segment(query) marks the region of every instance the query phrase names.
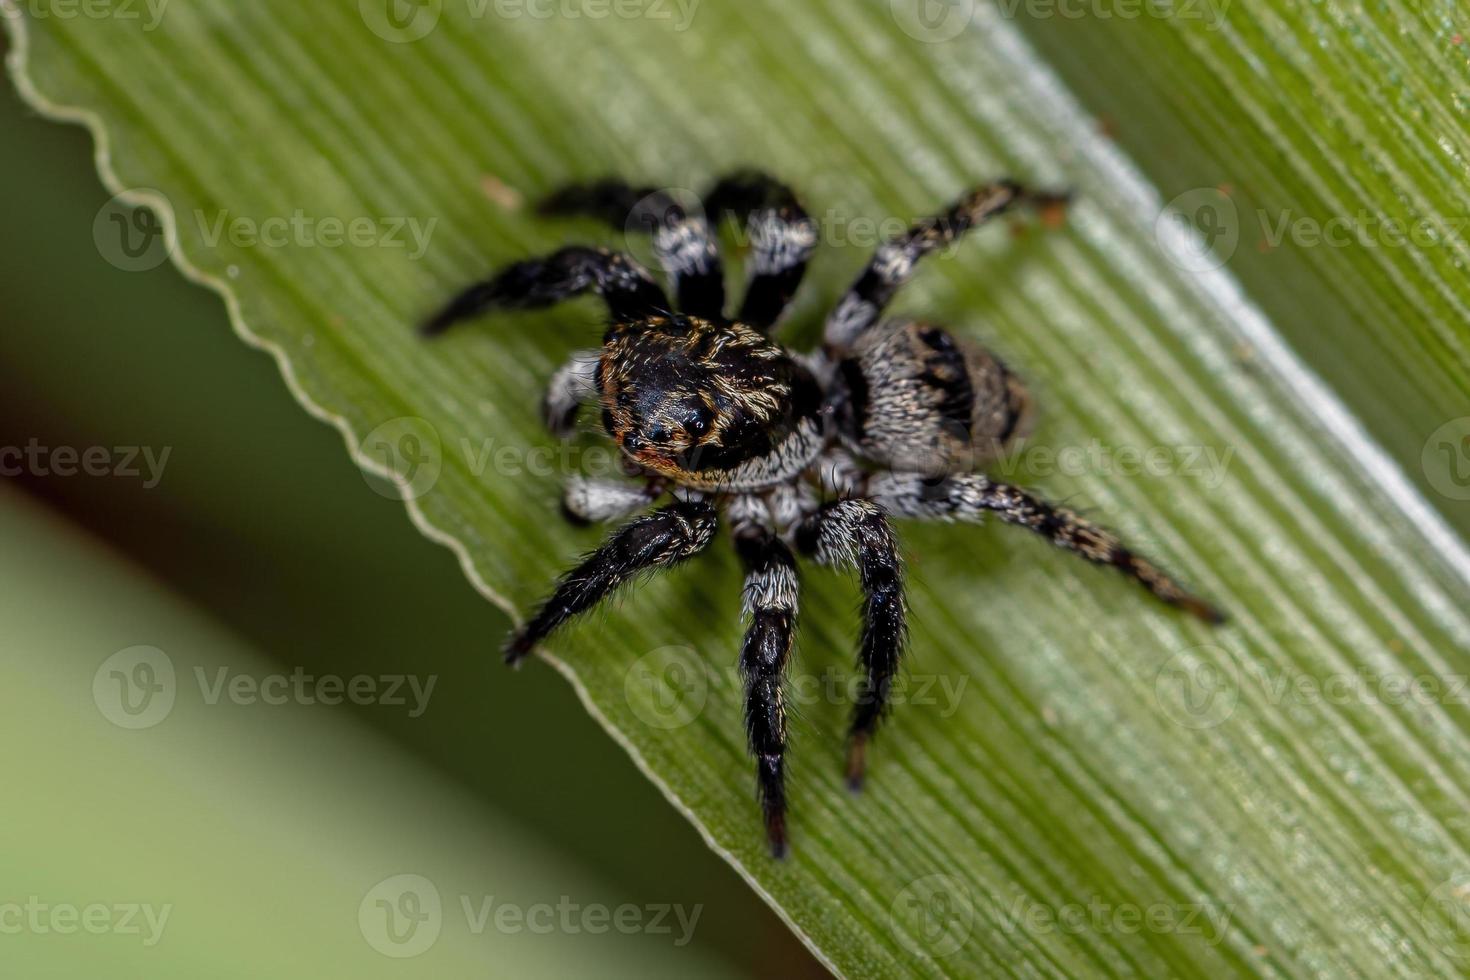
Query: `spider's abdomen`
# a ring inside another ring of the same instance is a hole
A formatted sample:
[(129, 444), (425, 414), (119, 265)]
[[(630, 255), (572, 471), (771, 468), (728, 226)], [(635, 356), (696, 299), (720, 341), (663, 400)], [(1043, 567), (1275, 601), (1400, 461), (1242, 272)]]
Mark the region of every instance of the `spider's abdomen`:
[(738, 323), (715, 322), (691, 316), (671, 315), (613, 325), (606, 338), (596, 378), (604, 427), (633, 461), (682, 485), (707, 490), (747, 491), (785, 482), (808, 467), (823, 447), (821, 389), (810, 371), (762, 333)]
[(892, 321), (870, 330), (838, 365), (837, 425), (845, 444), (865, 458), (894, 470), (937, 474), (968, 471), (996, 456), (1012, 440), (1026, 433), (1030, 418), (1030, 400), (1022, 382), (1009, 372), (1001, 361), (980, 346), (957, 338), (942, 328), (919, 322)]

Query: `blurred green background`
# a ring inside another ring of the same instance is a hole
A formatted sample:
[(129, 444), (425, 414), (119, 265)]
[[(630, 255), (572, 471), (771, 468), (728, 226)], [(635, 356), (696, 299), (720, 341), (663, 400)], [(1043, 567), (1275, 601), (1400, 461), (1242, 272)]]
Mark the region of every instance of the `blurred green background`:
[[(0, 482), (8, 690), (0, 729), (9, 745), (45, 748), (12, 763), (8, 817), (0, 826), (0, 904), (135, 902), (175, 906), (156, 948), (128, 935), (0, 934), (0, 975), (106, 976), (262, 976), (272, 964), (299, 976), (425, 975), (415, 960), (380, 957), (358, 929), (358, 903), (376, 882), (394, 873), (420, 873), (435, 883), (446, 906), (442, 946), (458, 942), (460, 959), (484, 975), (544, 976), (595, 966), (600, 975), (682, 974), (825, 976), (814, 960), (587, 715), (570, 687), (542, 664), (510, 674), (495, 653), (508, 621), (469, 587), (451, 553), (420, 536), (391, 492), (371, 485), (350, 460), (337, 432), (307, 416), (290, 396), (272, 360), (236, 339), (217, 296), (189, 284), (169, 265), (133, 273), (109, 265), (94, 242), (93, 224), (109, 197), (97, 178), (86, 133), (35, 118), (7, 84), (0, 98), (0, 124), (7, 135), (0, 171), (11, 232), (0, 246), (0, 447), (147, 447), (165, 461), (157, 487), (145, 488), (146, 477), (24, 474)], [(402, 707), (207, 703), (193, 673), (197, 665), (258, 677), (303, 668), (308, 675), (410, 675), (437, 679), (421, 717)], [(689, 945), (673, 934), (472, 933), (458, 907), (460, 894), (517, 903), (702, 907)], [(176, 708), (156, 727), (130, 732), (108, 722), (92, 698), (93, 675), (110, 655), (141, 644), (165, 650), (179, 675)], [(444, 824), (441, 854), (419, 853), (391, 835), (394, 820)], [(380, 840), (342, 841), (336, 815), (382, 808)]]

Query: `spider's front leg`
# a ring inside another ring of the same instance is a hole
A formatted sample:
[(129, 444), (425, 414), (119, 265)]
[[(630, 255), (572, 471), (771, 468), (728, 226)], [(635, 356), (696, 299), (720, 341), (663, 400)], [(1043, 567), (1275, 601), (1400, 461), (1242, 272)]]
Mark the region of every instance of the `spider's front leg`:
[(669, 301), (647, 271), (629, 256), (600, 248), (573, 246), (547, 256), (514, 263), (486, 281), (468, 287), (424, 323), (421, 329), (425, 335), (437, 335), (456, 323), (496, 309), (528, 309), (544, 307), (591, 292), (605, 299), (615, 321), (631, 322), (670, 310)]
[(757, 522), (736, 521), (734, 542), (746, 571), (743, 598), (744, 613), (748, 622), (739, 665), (745, 682), (745, 718), (750, 749), (756, 760), (758, 791), (772, 855), (782, 857), (786, 847), (784, 769), (787, 727), (781, 679), (790, 654), (796, 622), (798, 589), (795, 561), (789, 549), (772, 530)]
[(652, 233), (654, 251), (659, 263), (672, 278), (681, 311), (708, 319), (723, 317), (724, 295), (723, 267), (709, 223), (702, 213), (690, 214), (670, 193), (656, 188), (636, 188), (620, 180), (612, 179), (565, 187), (541, 203), (539, 210), (546, 215), (583, 216), (597, 219), (617, 229), (635, 228)]
[(748, 283), (737, 320), (767, 333), (778, 322), (801, 283), (810, 257), (818, 242), (818, 225), (809, 216), (790, 188), (766, 174), (754, 170), (726, 176), (710, 191), (708, 205), (711, 212), (720, 217), (730, 215), (747, 222), (751, 244)]
[(851, 726), (847, 770), (849, 785), (855, 790), (861, 787), (865, 769), (866, 746), (879, 725), (888, 703), (891, 682), (899, 664), (906, 637), (906, 616), (901, 563), (892, 527), (880, 506), (866, 499), (850, 499), (827, 504), (798, 527), (797, 541), (803, 551), (812, 552), (823, 565), (856, 567), (864, 595), (863, 624), (858, 660), (865, 672)]
[(934, 482), (919, 475), (887, 472), (873, 475), (868, 485), (869, 494), (891, 513), (902, 516), (946, 520), (979, 520), (987, 513), (993, 513), (1004, 522), (1029, 529), (1062, 548), (1097, 564), (1113, 566), (1139, 583), (1161, 601), (1184, 610), (1207, 623), (1218, 624), (1224, 621), (1224, 613), (1192, 594), (1153, 563), (1131, 550), (1114, 534), (1094, 524), (1067, 508), (1058, 506), (1016, 486), (992, 481), (979, 474), (950, 475)]
[(717, 511), (711, 503), (701, 500), (680, 500), (625, 525), (610, 536), (604, 544), (561, 578), (551, 596), (543, 602), (527, 623), (511, 635), (504, 648), (506, 662), (514, 666), (527, 656), (536, 644), (573, 617), (591, 608), (628, 580), (644, 570), (673, 567), (706, 547), (716, 531)]

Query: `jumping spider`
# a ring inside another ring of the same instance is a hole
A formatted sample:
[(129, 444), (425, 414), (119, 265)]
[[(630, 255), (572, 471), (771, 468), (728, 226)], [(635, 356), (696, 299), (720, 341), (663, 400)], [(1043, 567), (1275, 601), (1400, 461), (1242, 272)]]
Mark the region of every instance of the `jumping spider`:
[(723, 508), (745, 571), (744, 610), (748, 623), (740, 661), (746, 692), (746, 723), (770, 847), (780, 857), (786, 842), (783, 761), (787, 733), (780, 679), (792, 646), (797, 606), (796, 549), (824, 564), (857, 568), (864, 599), (859, 661), (863, 676), (850, 730), (846, 777), (855, 789), (862, 783), (866, 745), (879, 725), (907, 633), (900, 558), (890, 517), (979, 521), (988, 511), (1097, 564), (1112, 565), (1167, 602), (1214, 623), (1222, 617), (1112, 535), (1068, 509), (973, 472), (1023, 432), (1029, 405), (1024, 385), (992, 354), (938, 325), (879, 317), (920, 260), (991, 218), (1018, 206), (1061, 207), (1066, 196), (1034, 191), (1007, 180), (980, 187), (881, 247), (826, 321), (823, 347), (806, 355), (790, 352), (768, 336), (796, 291), (817, 241), (817, 226), (787, 187), (760, 173), (744, 173), (719, 181), (706, 200), (711, 215), (745, 220), (750, 236), (749, 283), (738, 315), (727, 316), (721, 258), (709, 222), (664, 193), (610, 181), (566, 188), (543, 203), (543, 214), (592, 216), (620, 227), (647, 221), (658, 261), (668, 270), (678, 297), (677, 312), (653, 277), (630, 256), (600, 248), (574, 247), (514, 265), (462, 293), (423, 327), (428, 335), (489, 310), (543, 307), (589, 292), (602, 297), (612, 312), (601, 351), (580, 351), (552, 377), (544, 408), (552, 432), (568, 435), (582, 402), (597, 401), (603, 427), (619, 446), (640, 484), (572, 477), (563, 508), (578, 521), (612, 521), (645, 509), (667, 492), (673, 501), (624, 525), (560, 579), (553, 593), (505, 643), (506, 662), (517, 664), (539, 641), (643, 571), (675, 566), (709, 545)]

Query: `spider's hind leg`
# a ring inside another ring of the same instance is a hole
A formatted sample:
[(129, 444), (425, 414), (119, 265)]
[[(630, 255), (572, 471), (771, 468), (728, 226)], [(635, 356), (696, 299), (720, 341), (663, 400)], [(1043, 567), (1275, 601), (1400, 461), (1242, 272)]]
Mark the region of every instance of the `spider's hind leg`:
[(979, 520), (988, 512), (1005, 522), (1032, 530), (1058, 546), (1096, 564), (1110, 565), (1136, 581), (1161, 601), (1184, 610), (1207, 623), (1218, 624), (1225, 620), (1224, 614), (1183, 587), (1152, 562), (1132, 551), (1114, 534), (1090, 522), (1072, 510), (1051, 503), (1017, 486), (994, 482), (979, 474), (950, 475), (934, 481), (915, 474), (880, 473), (873, 476), (868, 487), (871, 497), (894, 515), (945, 520)]
[(864, 777), (866, 745), (878, 728), (887, 707), (891, 683), (902, 656), (906, 635), (906, 616), (901, 563), (893, 530), (881, 507), (868, 499), (849, 499), (828, 504), (799, 525), (797, 539), (803, 551), (813, 552), (821, 564), (856, 567), (864, 596), (862, 632), (858, 659), (865, 672), (850, 729), (847, 775), (851, 788), (860, 789)]

